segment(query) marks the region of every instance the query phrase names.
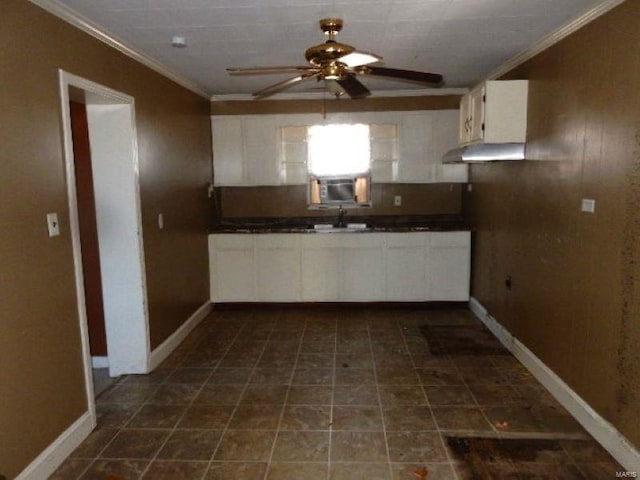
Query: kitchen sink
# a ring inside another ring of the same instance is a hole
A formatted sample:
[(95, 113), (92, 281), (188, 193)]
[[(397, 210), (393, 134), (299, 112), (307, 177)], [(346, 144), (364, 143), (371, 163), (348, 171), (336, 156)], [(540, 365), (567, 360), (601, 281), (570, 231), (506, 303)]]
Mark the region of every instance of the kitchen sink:
[(348, 223), (342, 227), (335, 226), (332, 224), (316, 224), (313, 228), (316, 233), (339, 233), (362, 232), (370, 231), (370, 227), (364, 223)]

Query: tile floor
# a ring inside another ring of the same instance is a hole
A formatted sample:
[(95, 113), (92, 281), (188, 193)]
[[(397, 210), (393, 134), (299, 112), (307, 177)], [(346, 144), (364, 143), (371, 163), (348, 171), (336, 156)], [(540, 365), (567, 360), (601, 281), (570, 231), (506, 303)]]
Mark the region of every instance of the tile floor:
[[(98, 427), (54, 475), (53, 479), (288, 480), (431, 480), (505, 478), (568, 479), (613, 478), (622, 468), (609, 457), (515, 359), (497, 345), (468, 310), (458, 309), (319, 307), (218, 310), (200, 324), (165, 363), (150, 375), (123, 376), (97, 398)], [(548, 439), (544, 451), (521, 463), (501, 455), (481, 459), (491, 465), (477, 473), (478, 461), (470, 462), (448, 445), (473, 437), (501, 439)]]

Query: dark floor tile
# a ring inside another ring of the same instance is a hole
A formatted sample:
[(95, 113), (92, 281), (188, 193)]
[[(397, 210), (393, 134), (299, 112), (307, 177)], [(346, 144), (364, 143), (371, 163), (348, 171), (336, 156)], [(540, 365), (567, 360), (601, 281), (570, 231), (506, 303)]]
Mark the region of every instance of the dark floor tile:
[(275, 431), (241, 430), (229, 430), (224, 433), (214, 457), (215, 460), (223, 461), (225, 460), (262, 462), (268, 460), (276, 433)]
[(466, 386), (425, 386), (424, 388), (430, 405), (447, 405), (451, 406), (456, 405), (468, 405), (475, 406), (475, 401), (469, 390)]
[(492, 424), (498, 431), (509, 432), (539, 432), (562, 433), (582, 433), (584, 431), (577, 421), (567, 413), (554, 407), (535, 406), (531, 407), (527, 406), (508, 406), (506, 407), (488, 407), (483, 409), (487, 417)]
[(150, 465), (142, 478), (145, 480), (193, 480), (202, 478), (209, 465), (208, 462), (193, 462), (177, 461), (155, 460)]
[(439, 428), (445, 430), (464, 430), (477, 432), (484, 431), (493, 432), (491, 426), (479, 408), (475, 407), (432, 407), (433, 413)]
[[(388, 463), (380, 462), (382, 463), (331, 463), (329, 480), (361, 480), (365, 479), (378, 480), (391, 480), (390, 468)], [(411, 477), (406, 476), (401, 480), (411, 479)]]
[(87, 458), (69, 458), (62, 463), (62, 464), (52, 475), (48, 480), (69, 480), (78, 478), (85, 470), (92, 463), (93, 459)]
[(120, 431), (106, 448), (100, 455), (103, 458), (136, 459), (150, 459), (154, 456), (169, 435), (170, 430), (144, 430), (126, 429)]
[(186, 406), (162, 405), (143, 405), (133, 418), (127, 423), (127, 428), (156, 428), (171, 429), (177, 424), (186, 410)]
[(425, 462), (440, 462), (447, 461), (446, 453), (439, 433), (434, 431), (419, 431), (417, 432), (387, 432), (386, 436), (389, 448), (389, 455), (392, 462), (424, 463)]
[(221, 355), (214, 355), (198, 354), (194, 352), (194, 354), (185, 355), (181, 363), (180, 362), (180, 367), (187, 368), (191, 367), (198, 368), (214, 368), (221, 363)]
[(292, 405), (327, 405), (331, 404), (332, 398), (332, 387), (328, 386), (308, 386), (292, 385), (289, 390), (286, 401), (287, 404)]
[(267, 480), (298, 480), (302, 479), (307, 480), (326, 480), (328, 467), (327, 463), (271, 463), (268, 469)]
[(281, 368), (261, 367), (255, 369), (253, 374), (250, 379), (250, 384), (274, 384), (285, 385), (290, 383), (292, 375), (293, 369), (292, 367)]
[(154, 384), (134, 384), (124, 383), (116, 385), (103, 393), (98, 399), (98, 403), (110, 403), (133, 404), (142, 404), (152, 396), (159, 386)]
[(384, 407), (383, 410), (386, 431), (408, 431), (431, 430), (436, 430), (436, 425), (432, 416), (431, 409), (427, 406), (418, 406), (402, 405), (404, 406)]
[(236, 405), (238, 402), (244, 390), (245, 386), (233, 385), (205, 385), (195, 399), (193, 403), (195, 405)]
[(373, 385), (376, 383), (373, 369), (360, 369), (345, 367), (338, 365), (335, 371), (335, 385), (359, 385), (366, 384)]
[(140, 404), (108, 403), (97, 403), (96, 406), (97, 426), (103, 428), (117, 428), (122, 426), (127, 423), (140, 408)]
[[(451, 465), (447, 463), (414, 463), (412, 464), (392, 463), (393, 480), (458, 480)], [(423, 475), (426, 471), (426, 475)]]
[(421, 369), (423, 368), (427, 369), (438, 368), (453, 368), (454, 366), (453, 362), (449, 356), (436, 356), (429, 353), (423, 353), (419, 354), (412, 354), (412, 360), (415, 367)]
[(230, 419), (235, 407), (234, 406), (204, 405), (195, 405), (188, 408), (179, 423), (177, 428), (196, 429), (224, 429)]
[(340, 368), (368, 369), (373, 368), (373, 361), (372, 357), (370, 353), (358, 353), (348, 354), (342, 353), (335, 356), (336, 363), (335, 364), (337, 369)]
[(348, 430), (361, 431), (365, 430), (374, 431), (379, 431), (383, 429), (382, 419), (379, 406), (333, 406), (333, 419), (332, 428), (336, 430)]
[(297, 350), (295, 351), (265, 351), (265, 352), (260, 359), (257, 365), (260, 368), (264, 367), (271, 368), (292, 368), (295, 363), (297, 355)]
[(183, 384), (164, 384), (159, 386), (152, 396), (149, 398), (147, 403), (158, 405), (181, 405), (188, 406), (196, 396), (201, 388), (199, 385)]
[(277, 462), (327, 462), (329, 451), (329, 431), (280, 431), (277, 436), (272, 461)]
[(330, 451), (330, 459), (331, 463), (336, 462), (387, 462), (388, 460), (385, 442), (384, 432), (365, 432), (343, 431), (337, 431), (332, 433), (332, 437)]
[(257, 362), (260, 357), (260, 353), (251, 353), (243, 354), (239, 353), (235, 355), (231, 355), (227, 354), (219, 363), (218, 366), (227, 368), (234, 367), (238, 367), (251, 368), (255, 366)]
[(405, 405), (427, 405), (427, 400), (423, 388), (419, 385), (379, 385), (379, 392), (382, 405), (386, 407)]
[(296, 364), (297, 368), (333, 368), (334, 362), (334, 354), (314, 353), (303, 353), (298, 356)]
[(239, 405), (236, 409), (229, 424), (229, 428), (234, 429), (256, 429), (260, 430), (277, 429), (283, 406), (277, 405)]
[(420, 379), (421, 384), (425, 386), (447, 386), (464, 385), (464, 381), (458, 372), (456, 368), (448, 367), (435, 367), (431, 368), (420, 368), (416, 370)]
[(212, 374), (206, 383), (215, 385), (220, 384), (233, 384), (242, 385), (246, 384), (253, 371), (251, 368), (217, 368)]
[(118, 431), (117, 429), (105, 428), (97, 428), (72, 452), (71, 457), (93, 458), (98, 456), (99, 454), (116, 435)]
[(378, 392), (376, 385), (336, 385), (334, 389), (334, 405), (379, 405)]
[(329, 368), (296, 368), (292, 381), (292, 385), (331, 385), (333, 381), (333, 369)]
[(265, 404), (278, 405), (284, 404), (288, 389), (288, 385), (257, 385), (250, 384), (246, 388), (239, 402), (242, 405), (261, 405)]
[(147, 374), (143, 374), (127, 375), (121, 380), (120, 384), (124, 384), (128, 385), (137, 384), (158, 385), (164, 382), (169, 375), (173, 372), (174, 368), (163, 368), (160, 366), (153, 371)]
[(204, 384), (213, 372), (213, 368), (177, 368), (165, 381), (164, 383), (193, 384), (200, 385)]
[(458, 369), (460, 374), (467, 385), (485, 384), (502, 385), (509, 383), (502, 375), (500, 370), (494, 367), (464, 367)]
[(328, 406), (290, 406), (285, 406), (279, 428), (282, 430), (326, 430), (330, 428), (330, 418), (331, 408)]
[(484, 385), (469, 385), (469, 388), (478, 405), (483, 406), (499, 406), (523, 404), (526, 400), (518, 392), (512, 385), (496, 385), (486, 384)]
[(206, 461), (210, 460), (220, 439), (222, 431), (217, 430), (175, 430), (170, 436), (156, 457), (160, 459), (183, 460), (197, 460)]
[(377, 369), (392, 368), (396, 368), (405, 369), (409, 370), (413, 368), (412, 356), (407, 354), (400, 354), (396, 355), (375, 355), (375, 365)]
[(376, 371), (377, 380), (379, 384), (383, 384), (390, 385), (390, 384), (399, 385), (420, 384), (419, 378), (416, 372), (413, 368), (389, 367), (380, 367)]
[(114, 478), (130, 480), (135, 480), (139, 479), (150, 461), (146, 460), (101, 460), (99, 459), (92, 463), (88, 470), (79, 478), (82, 480), (101, 480), (109, 478)]

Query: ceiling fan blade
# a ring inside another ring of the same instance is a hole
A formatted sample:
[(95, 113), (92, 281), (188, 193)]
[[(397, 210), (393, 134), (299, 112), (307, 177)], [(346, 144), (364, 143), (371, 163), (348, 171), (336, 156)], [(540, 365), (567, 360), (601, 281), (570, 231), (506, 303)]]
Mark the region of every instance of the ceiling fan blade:
[(437, 87), (441, 86), (444, 84), (442, 75), (433, 73), (405, 70), (371, 66), (363, 66), (356, 69), (357, 73), (383, 77), (387, 77), (401, 80), (427, 84)]
[(272, 95), (288, 88), (294, 85), (317, 77), (318, 73), (314, 72), (308, 74), (300, 75), (277, 83), (252, 94), (256, 99), (261, 99)]
[(367, 97), (372, 93), (364, 85), (351, 74), (347, 74), (344, 79), (335, 80), (346, 92), (352, 99), (357, 99)]
[(238, 68), (226, 68), (227, 72), (232, 75), (252, 75), (269, 74), (292, 73), (311, 71), (317, 70), (317, 67), (305, 66), (279, 66), (277, 67), (260, 67)]
[(351, 68), (366, 65), (377, 62), (381, 61), (382, 57), (376, 55), (371, 53), (358, 51), (353, 52), (339, 58), (338, 61), (346, 65)]

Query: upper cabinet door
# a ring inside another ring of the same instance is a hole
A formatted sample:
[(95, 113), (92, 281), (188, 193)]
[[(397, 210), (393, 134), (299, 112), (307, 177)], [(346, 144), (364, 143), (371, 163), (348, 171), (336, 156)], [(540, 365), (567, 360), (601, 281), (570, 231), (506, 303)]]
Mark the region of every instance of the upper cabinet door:
[(528, 81), (524, 80), (510, 80), (508, 81), (488, 81), (475, 88), (461, 99), (459, 127), (459, 144), (464, 145), (483, 142), (488, 143), (520, 143), (526, 141)]
[(434, 181), (434, 170), (435, 166), (430, 151), (433, 140), (433, 111), (407, 112), (402, 115), (402, 122), (400, 128), (400, 155), (398, 165), (397, 181), (401, 183), (429, 183)]
[(278, 139), (278, 117), (271, 115), (262, 115), (260, 116), (248, 117), (243, 120), (243, 134), (245, 165), (246, 171), (246, 185), (280, 185), (280, 173), (277, 143)]
[(243, 134), (242, 119), (239, 117), (212, 117), (212, 134), (214, 177), (215, 186), (234, 185), (243, 185), (245, 181), (244, 173)]

